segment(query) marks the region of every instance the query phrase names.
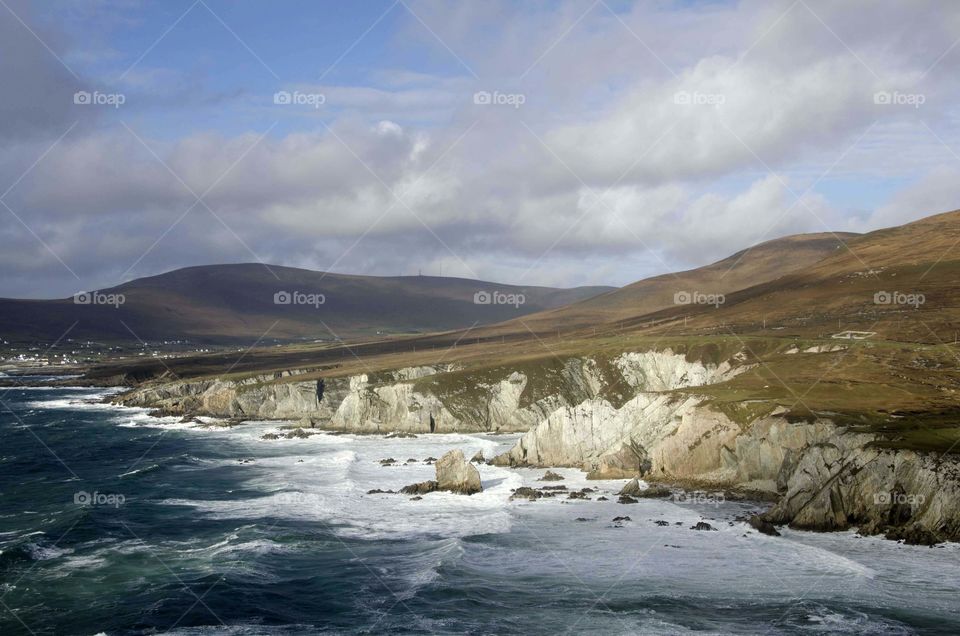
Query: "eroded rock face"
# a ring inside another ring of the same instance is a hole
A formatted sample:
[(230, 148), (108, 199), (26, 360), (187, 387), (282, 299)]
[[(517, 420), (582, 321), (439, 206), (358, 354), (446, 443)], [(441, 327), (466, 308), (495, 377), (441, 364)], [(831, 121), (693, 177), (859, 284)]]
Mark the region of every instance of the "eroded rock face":
[[(545, 466), (568, 466), (582, 468), (595, 478), (627, 478), (649, 473), (658, 461), (662, 465), (677, 458), (696, 454), (695, 441), (684, 439), (675, 440), (673, 449), (667, 441), (683, 427), (683, 419), (703, 400), (693, 396), (679, 397), (667, 391), (724, 381), (742, 372), (744, 368), (733, 368), (729, 364), (711, 365), (687, 361), (685, 356), (667, 350), (623, 354), (613, 361), (626, 383), (639, 392), (618, 407), (598, 396), (573, 406), (561, 407), (524, 435), (514, 448), (492, 461), (499, 465)], [(716, 428), (717, 422), (705, 422), (703, 413), (694, 421), (685, 423), (691, 437), (702, 431), (692, 429)], [(741, 430), (731, 421), (728, 430), (731, 442)], [(652, 454), (662, 447), (659, 458)], [(710, 455), (709, 447), (702, 452)], [(690, 460), (696, 465), (698, 457)]]
[(474, 494), (482, 491), (482, 487), (479, 472), (476, 467), (467, 461), (462, 451), (458, 449), (445, 454), (436, 462), (436, 479), (439, 489), (464, 494)]
[(960, 461), (956, 457), (865, 447), (850, 443), (848, 438), (839, 435), (837, 443), (826, 443), (806, 450), (785, 480), (786, 492), (765, 518), (775, 523), (789, 523), (791, 527), (814, 530), (833, 530), (857, 527), (866, 534), (887, 533), (890, 537), (928, 544), (930, 535), (941, 541), (960, 539)]

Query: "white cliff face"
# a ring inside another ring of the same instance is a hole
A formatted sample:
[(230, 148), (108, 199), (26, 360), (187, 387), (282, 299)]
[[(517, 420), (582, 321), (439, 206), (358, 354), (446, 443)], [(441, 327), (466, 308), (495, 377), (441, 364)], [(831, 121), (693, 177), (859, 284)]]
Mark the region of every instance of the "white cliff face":
[[(578, 404), (559, 408), (526, 434), (510, 452), (494, 460), (501, 464), (549, 466), (554, 465), (581, 467), (597, 476), (618, 477), (637, 474), (650, 464), (652, 451), (680, 430), (683, 416), (700, 401), (695, 398), (676, 396), (668, 391), (724, 381), (745, 369), (731, 368), (729, 364), (711, 365), (688, 361), (684, 355), (668, 350), (624, 354), (613, 361), (627, 384), (637, 390), (636, 395), (617, 408), (604, 398), (593, 397)], [(675, 440), (675, 445), (684, 446), (684, 440)]]
[(721, 382), (736, 374), (728, 363), (724, 362), (720, 365), (705, 365), (700, 362), (688, 362), (684, 355), (675, 354), (668, 349), (664, 351), (652, 351), (622, 354), (614, 362), (629, 385), (639, 390), (657, 392), (689, 387), (702, 386)]

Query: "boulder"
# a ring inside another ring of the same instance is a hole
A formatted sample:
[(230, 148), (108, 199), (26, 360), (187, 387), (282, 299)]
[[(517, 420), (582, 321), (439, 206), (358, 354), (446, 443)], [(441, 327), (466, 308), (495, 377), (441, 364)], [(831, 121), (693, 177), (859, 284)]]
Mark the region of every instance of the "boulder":
[(619, 500), (618, 498), (618, 503), (623, 504), (634, 504), (638, 503), (638, 500), (628, 495), (620, 495)]
[(538, 481), (563, 481), (564, 477), (552, 471), (548, 470)]
[(771, 536), (781, 536), (775, 526), (758, 515), (754, 515), (749, 518), (748, 523), (759, 532)]
[(467, 462), (462, 451), (458, 449), (449, 452), (442, 456), (436, 463), (436, 479), (439, 489), (462, 494), (471, 494), (481, 492), (482, 486), (479, 472), (475, 466)]
[(521, 498), (533, 500), (543, 497), (542, 493), (530, 487), (520, 487), (514, 491), (510, 498), (512, 500)]
[(713, 526), (706, 522), (700, 521), (690, 528), (691, 530), (706, 531), (710, 531), (717, 530)]
[(633, 478), (626, 484), (618, 494), (622, 496), (640, 496), (642, 491), (638, 478)]
[(470, 461), (476, 463), (483, 463), (486, 461), (485, 459), (482, 451), (477, 451)]

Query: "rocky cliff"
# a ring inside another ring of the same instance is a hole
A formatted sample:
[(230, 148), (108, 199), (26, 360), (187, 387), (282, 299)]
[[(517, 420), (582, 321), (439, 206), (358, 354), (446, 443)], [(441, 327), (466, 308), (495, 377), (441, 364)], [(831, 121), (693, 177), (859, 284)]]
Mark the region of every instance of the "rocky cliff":
[(669, 350), (630, 352), (607, 358), (574, 358), (468, 371), (445, 364), (342, 377), (305, 380), (292, 373), (231, 380), (177, 382), (140, 387), (117, 398), (124, 404), (158, 408), (164, 412), (250, 419), (290, 419), (329, 429), (363, 433), (408, 432), (526, 432), (512, 450), (494, 459), (496, 465), (579, 467), (595, 478), (642, 477), (649, 481), (692, 483), (743, 489), (780, 497), (767, 518), (799, 528), (829, 530), (859, 527), (863, 531), (924, 543), (937, 538), (960, 539), (960, 465), (955, 458), (882, 448), (873, 434), (849, 431), (826, 418), (792, 422), (781, 407), (764, 403), (746, 403), (731, 412), (698, 393), (696, 388), (727, 381), (750, 368), (738, 360), (706, 362)]

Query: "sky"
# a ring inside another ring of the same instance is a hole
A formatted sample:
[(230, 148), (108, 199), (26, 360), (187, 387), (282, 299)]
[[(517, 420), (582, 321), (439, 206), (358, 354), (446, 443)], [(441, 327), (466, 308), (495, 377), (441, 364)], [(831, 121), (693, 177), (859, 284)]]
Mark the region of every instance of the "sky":
[(367, 275), (441, 274), (523, 285), (622, 285), (656, 274), (704, 265), (766, 240), (802, 232), (865, 232), (960, 208), (960, 3), (949, 1), (864, 1), (632, 2), (605, 0), (499, 2), (411, 0), (236, 2), (213, 0), (0, 1), (0, 297), (55, 298), (192, 265), (257, 262)]

